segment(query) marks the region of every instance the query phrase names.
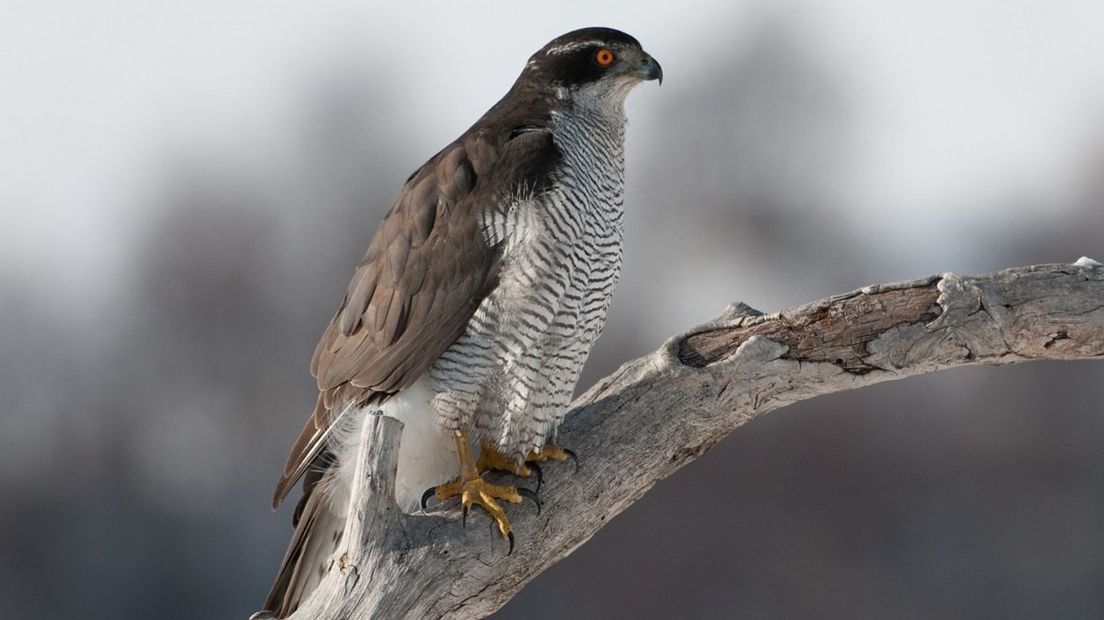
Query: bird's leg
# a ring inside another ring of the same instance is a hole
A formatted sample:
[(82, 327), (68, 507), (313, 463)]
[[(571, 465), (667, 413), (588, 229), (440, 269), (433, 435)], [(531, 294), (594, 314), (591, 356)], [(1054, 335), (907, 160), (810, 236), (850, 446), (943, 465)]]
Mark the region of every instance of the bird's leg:
[(556, 446), (547, 446), (541, 450), (531, 452), (526, 458), (524, 462), (520, 462), (516, 459), (503, 453), (491, 442), (483, 441), (477, 463), (478, 468), (481, 473), (489, 471), (500, 471), (521, 477), (529, 477), (535, 474), (537, 485), (535, 491), (539, 492), (543, 482), (543, 472), (539, 464), (552, 460), (562, 461), (570, 458), (574, 461), (576, 472), (578, 468), (578, 459), (573, 451)]
[(563, 461), (570, 457), (574, 464), (574, 469), (577, 473), (579, 463), (577, 455), (572, 450), (552, 445), (547, 445), (543, 449), (531, 452), (526, 458), (525, 465), (536, 473), (538, 483), (537, 488), (539, 492), (543, 476), (542, 471), (538, 464), (552, 460)]
[(564, 461), (570, 457), (574, 463), (577, 471), (578, 465), (578, 457), (572, 450), (552, 445), (547, 445), (542, 450), (531, 452), (526, 458), (526, 463), (542, 463), (551, 460)]
[(511, 503), (520, 503), (523, 497), (528, 497), (540, 506), (535, 494), (527, 489), (492, 484), (483, 479), (479, 468), (471, 453), (467, 426), (461, 426), (455, 433), (455, 441), (461, 467), (461, 473), (458, 479), (427, 491), (422, 499), (423, 509), (430, 495), (435, 495), (439, 503), (456, 496), (461, 496), (463, 521), (466, 525), (467, 514), (473, 504), (481, 506), (495, 521), (502, 536), (509, 540), (511, 553), (514, 545), (514, 537), (505, 510), (494, 500), (501, 500)]
[(495, 471), (506, 472), (519, 477), (528, 477), (533, 474), (529, 467), (515, 458), (507, 455), (497, 449), (493, 442), (483, 441), (476, 465), (480, 472)]

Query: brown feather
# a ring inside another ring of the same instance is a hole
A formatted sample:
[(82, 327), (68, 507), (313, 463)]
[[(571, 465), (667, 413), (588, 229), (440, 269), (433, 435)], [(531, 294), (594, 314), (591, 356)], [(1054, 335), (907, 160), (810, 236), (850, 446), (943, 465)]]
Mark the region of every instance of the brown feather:
[(512, 135), (510, 122), (499, 122), (496, 131), (471, 131), (442, 151), (411, 176), (380, 227), (355, 273), (340, 309), (323, 334), (310, 364), (321, 393), (316, 407), (293, 446), (273, 500), (274, 507), (283, 501), (295, 482), (314, 463), (342, 412), (351, 405), (381, 401), (414, 383), (461, 334), (480, 303), (496, 285), (500, 248), (489, 245), (482, 231), (480, 209), (509, 209), (508, 201), (524, 189), (541, 190), (547, 183), (547, 170), (559, 156), (548, 132), (530, 132)]
[(295, 533), (265, 607), (285, 618), (315, 586), (339, 542), (345, 516), (332, 513), (325, 492), (333, 486), (318, 483), (333, 471), (327, 440), (342, 416), (356, 406), (379, 404), (413, 384), (463, 333), (477, 308), (498, 284), (501, 249), (483, 228), (488, 211), (503, 214), (528, 193), (538, 194), (550, 188), (561, 156), (549, 129), (553, 111), (572, 107), (571, 100), (557, 95), (565, 83), (583, 83), (597, 78), (587, 50), (550, 57), (543, 51), (573, 42), (588, 42), (598, 38), (639, 46), (635, 39), (612, 29), (590, 28), (565, 34), (534, 55), (510, 91), (466, 132), (411, 174), (379, 227), (336, 312), (315, 349), (310, 366), (320, 391), (313, 411), (292, 448), (273, 499), (274, 509), (286, 496), (297, 479), (304, 478), (304, 495), (295, 512)]

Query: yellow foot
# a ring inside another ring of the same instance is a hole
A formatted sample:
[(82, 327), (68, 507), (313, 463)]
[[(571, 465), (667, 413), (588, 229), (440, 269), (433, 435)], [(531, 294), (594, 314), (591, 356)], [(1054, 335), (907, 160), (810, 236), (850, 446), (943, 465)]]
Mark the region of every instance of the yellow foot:
[(537, 489), (539, 492), (543, 479), (543, 472), (537, 463), (542, 463), (552, 460), (563, 461), (570, 457), (574, 464), (574, 470), (576, 474), (578, 470), (578, 457), (573, 451), (556, 446), (548, 445), (541, 450), (532, 452), (526, 457), (526, 465), (537, 473)]
[(508, 539), (510, 547), (508, 554), (513, 552), (514, 544), (514, 536), (504, 508), (495, 499), (513, 503), (520, 503), (523, 498), (530, 498), (537, 506), (538, 516), (540, 512), (540, 503), (535, 493), (527, 489), (503, 486), (490, 483), (478, 477), (466, 481), (459, 479), (427, 490), (422, 498), (422, 507), (426, 510), (428, 499), (434, 495), (440, 503), (460, 495), (462, 504), (462, 523), (466, 526), (466, 519), (472, 505), (480, 506), (494, 519), (502, 536)]
[(482, 473), (489, 471), (501, 471), (522, 477), (528, 477), (532, 475), (531, 469), (514, 458), (506, 455), (496, 449), (492, 444), (484, 443), (481, 448), (476, 464), (478, 471)]
[(536, 491), (539, 492), (543, 482), (543, 472), (537, 463), (542, 463), (552, 460), (563, 461), (570, 457), (573, 461), (577, 472), (578, 466), (578, 458), (573, 451), (556, 446), (547, 446), (541, 450), (532, 452), (528, 455), (523, 463), (519, 463), (517, 459), (502, 453), (492, 443), (484, 443), (481, 448), (479, 457), (476, 464), (479, 472), (500, 471), (521, 477), (530, 477), (535, 473), (537, 482)]
[(578, 457), (573, 451), (557, 446), (549, 445), (539, 451), (534, 451), (527, 456), (526, 461), (531, 462), (542, 463), (551, 460), (563, 461), (570, 457), (573, 461), (577, 470), (578, 464)]

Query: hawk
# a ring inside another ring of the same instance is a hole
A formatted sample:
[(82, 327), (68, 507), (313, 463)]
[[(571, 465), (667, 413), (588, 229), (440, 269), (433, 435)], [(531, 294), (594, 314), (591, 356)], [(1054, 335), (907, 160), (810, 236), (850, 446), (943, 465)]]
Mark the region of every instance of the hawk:
[(558, 36), (531, 56), (511, 90), (469, 129), (411, 174), (377, 231), (310, 363), (320, 392), (313, 412), (292, 448), (272, 503), (277, 507), (301, 477), (305, 491), (294, 516), (295, 532), (265, 607), (282, 617), (292, 613), (323, 577), (341, 543), (364, 415), (387, 414), (404, 422), (395, 492), (401, 508), (412, 513), (431, 495), (442, 501), (459, 495), (465, 512), (474, 503), (491, 515), (512, 551), (514, 538), (501, 501), (517, 503), (531, 491), (486, 482), (481, 474), (493, 468), (524, 476), (532, 471), (525, 463), (564, 458), (567, 452), (551, 444), (566, 412), (583, 365), (602, 328), (622, 264), (625, 98), (641, 80), (662, 80), (662, 68), (633, 37), (614, 29), (591, 27)]

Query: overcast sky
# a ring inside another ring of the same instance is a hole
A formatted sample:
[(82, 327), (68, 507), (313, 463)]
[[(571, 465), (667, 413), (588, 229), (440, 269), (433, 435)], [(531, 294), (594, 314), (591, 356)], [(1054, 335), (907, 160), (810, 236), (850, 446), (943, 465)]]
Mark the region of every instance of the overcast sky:
[[(529, 55), (554, 36), (587, 25), (611, 25), (635, 35), (664, 66), (664, 85), (644, 84), (628, 100), (625, 272), (583, 385), (738, 300), (769, 312), (852, 288), (944, 271), (981, 272), (1022, 264), (1104, 257), (1099, 198), (1104, 193), (1104, 2), (1021, 0), (783, 0), (644, 3), (637, 1), (443, 2), (302, 1), (0, 0), (0, 393), (0, 526), (0, 604), (48, 616), (147, 617), (151, 608), (180, 617), (245, 617), (261, 597), (286, 542), (288, 513), (268, 513), (269, 485), (315, 396), (308, 357), (383, 209), (409, 172), (463, 131), (507, 90)], [(1099, 505), (1099, 366), (1040, 366), (952, 374), (827, 400), (750, 425), (674, 481), (664, 482), (593, 541), (526, 590), (511, 617), (562, 609), (563, 593), (611, 580), (628, 593), (650, 579), (705, 610), (813, 609), (821, 617), (900, 617), (878, 609), (960, 609), (1061, 610), (1098, 608)], [(721, 540), (686, 533), (718, 515), (740, 525)], [(572, 603), (599, 610), (608, 597), (583, 594)], [(714, 588), (713, 573), (737, 575), (733, 588)], [(847, 604), (868, 604), (873, 613), (840, 613)], [(682, 578), (704, 566), (711, 579)], [(639, 610), (657, 599), (634, 597)]]
[[(558, 2), (550, 15), (546, 3), (302, 2), (9, 2), (0, 11), (0, 211), (0, 260), (8, 272), (47, 271), (74, 290), (94, 295), (126, 261), (132, 236), (166, 161), (181, 152), (229, 159), (246, 168), (281, 158), (294, 148), (288, 128), (304, 105), (302, 94), (351, 64), (367, 87), (392, 92), (408, 115), (395, 119), (396, 139), (411, 142), (410, 152), (429, 154), (457, 135), (504, 92), (530, 53), (558, 33), (584, 25), (613, 25), (634, 34), (664, 64), (666, 81), (659, 96), (633, 97), (629, 111), (635, 127), (655, 122), (660, 100), (695, 96), (689, 86), (707, 78), (719, 54), (738, 50), (742, 35), (764, 18), (764, 7), (795, 27), (804, 47), (840, 85), (855, 119), (850, 151), (838, 153), (847, 177), (840, 181), (849, 217), (868, 222), (925, 212), (916, 222), (935, 221), (950, 213), (980, 219), (1001, 214), (1009, 194), (1047, 197), (1057, 209), (1083, 169), (1086, 152), (1103, 138), (1084, 128), (1099, 127), (1104, 101), (1104, 2), (1040, 2), (1025, 1), (887, 2), (852, 0), (773, 2), (697, 2), (649, 8), (637, 1)], [(629, 148), (648, 148), (648, 131), (632, 131)]]

